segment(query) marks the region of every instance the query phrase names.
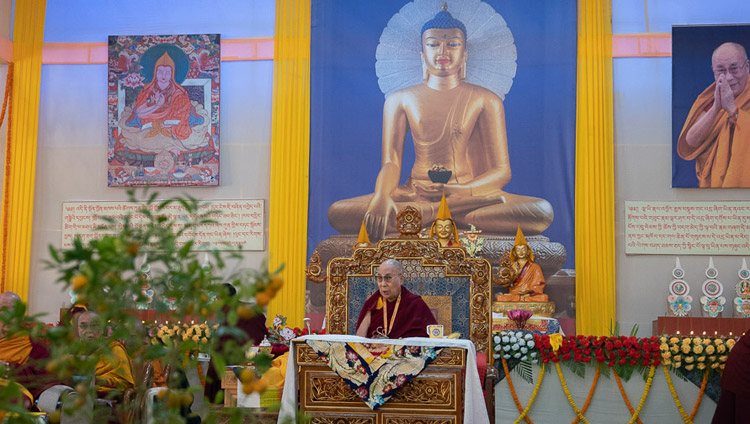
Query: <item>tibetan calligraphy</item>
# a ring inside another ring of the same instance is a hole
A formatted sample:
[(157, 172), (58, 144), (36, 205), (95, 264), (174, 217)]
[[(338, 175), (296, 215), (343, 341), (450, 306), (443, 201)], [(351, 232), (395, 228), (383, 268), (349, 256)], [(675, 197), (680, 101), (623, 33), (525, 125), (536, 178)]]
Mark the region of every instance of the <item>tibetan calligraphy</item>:
[(632, 201), (625, 204), (625, 234), (626, 254), (667, 254), (724, 255), (750, 255), (750, 202), (638, 202)]
[[(228, 249), (228, 245), (236, 246), (245, 251), (255, 251), (264, 250), (264, 200), (216, 200), (203, 203), (198, 212), (220, 211), (210, 216), (215, 223), (201, 225), (185, 232), (176, 242), (180, 246), (192, 238), (196, 249)], [(64, 202), (62, 206), (62, 248), (70, 248), (75, 238), (79, 236), (84, 243), (108, 233), (100, 228), (103, 223), (101, 218), (106, 217), (118, 220), (131, 213), (131, 225), (138, 226), (144, 222), (145, 218), (139, 211), (144, 204), (129, 202)], [(174, 203), (165, 207), (160, 213), (167, 215), (170, 219), (178, 221), (175, 229), (179, 229), (179, 222), (192, 218), (180, 203)], [(156, 213), (157, 204), (152, 204), (152, 212)]]

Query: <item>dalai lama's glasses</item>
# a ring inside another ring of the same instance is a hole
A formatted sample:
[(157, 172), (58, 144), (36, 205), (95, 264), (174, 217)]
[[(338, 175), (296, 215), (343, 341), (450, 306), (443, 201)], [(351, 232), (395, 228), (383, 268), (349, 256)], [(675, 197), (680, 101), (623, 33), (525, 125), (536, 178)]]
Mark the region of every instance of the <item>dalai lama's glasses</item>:
[(390, 283), (395, 277), (390, 275), (380, 276), (382, 275), (376, 275), (375, 278), (377, 282), (381, 282)]
[(736, 66), (738, 65), (731, 65), (728, 69), (722, 68), (714, 68), (713, 71), (716, 77), (717, 76), (730, 74), (736, 77), (740, 75), (742, 71), (748, 63), (746, 60), (742, 65)]

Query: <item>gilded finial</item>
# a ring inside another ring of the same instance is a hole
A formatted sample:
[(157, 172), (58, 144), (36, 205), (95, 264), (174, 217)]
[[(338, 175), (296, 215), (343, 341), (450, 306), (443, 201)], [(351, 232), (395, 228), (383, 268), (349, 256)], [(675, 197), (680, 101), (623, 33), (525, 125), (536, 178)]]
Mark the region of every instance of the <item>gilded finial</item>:
[(441, 10), (443, 11), (447, 11), (448, 7), (447, 2), (443, 2), (442, 7), (441, 5)]

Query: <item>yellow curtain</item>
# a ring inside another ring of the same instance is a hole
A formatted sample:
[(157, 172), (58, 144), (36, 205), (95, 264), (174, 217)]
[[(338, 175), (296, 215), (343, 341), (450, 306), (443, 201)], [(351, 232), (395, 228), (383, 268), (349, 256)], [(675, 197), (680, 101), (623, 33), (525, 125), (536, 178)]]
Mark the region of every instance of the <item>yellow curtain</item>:
[(12, 95), (6, 152), (2, 210), (0, 229), (0, 260), (1, 274), (0, 289), (14, 291), (26, 302), (28, 295), (31, 235), (32, 226), (39, 104), (42, 51), (46, 5), (46, 0), (17, 0), (15, 4), (15, 13), (13, 39), (13, 74)]
[(279, 0), (276, 4), (276, 12), (272, 124), (269, 226), (269, 265), (272, 270), (285, 262), (283, 275), (286, 284), (269, 306), (268, 315), (269, 320), (279, 313), (283, 313), (288, 319), (288, 325), (301, 327), (305, 312), (305, 274), (308, 200), (309, 160), (310, 45), (311, 11), (310, 0)]
[(577, 83), (576, 140), (575, 219), (576, 288), (576, 330), (578, 334), (607, 335), (616, 317), (614, 209), (613, 120), (612, 43), (611, 28), (611, 0), (578, 0), (578, 58)]

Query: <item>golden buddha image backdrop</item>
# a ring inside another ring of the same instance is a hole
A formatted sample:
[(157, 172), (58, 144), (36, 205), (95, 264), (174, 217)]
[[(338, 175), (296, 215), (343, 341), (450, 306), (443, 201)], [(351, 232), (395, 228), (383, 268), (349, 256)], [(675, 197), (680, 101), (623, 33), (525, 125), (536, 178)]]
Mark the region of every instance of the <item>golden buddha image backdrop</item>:
[(674, 26), (672, 32), (672, 118), (673, 149), (672, 160), (672, 187), (729, 188), (750, 188), (750, 87), (748, 83), (750, 68), (746, 49), (750, 48), (750, 25), (702, 25), (698, 26)]
[[(308, 256), (317, 251), (323, 259), (350, 254), (363, 223), (372, 242), (396, 235), (395, 214), (409, 204), (421, 212), (425, 238), (438, 212), (444, 194), (460, 238), (474, 228), (485, 242), (477, 256), (487, 257), (496, 269), (501, 256), (511, 250), (519, 225), (547, 279), (565, 269), (573, 277), (575, 115), (576, 41), (576, 1), (532, 1), (433, 0), (361, 2), (312, 1), (310, 190), (308, 233)], [(325, 289), (308, 283), (313, 310), (320, 306)], [(571, 287), (563, 302), (574, 303)]]

